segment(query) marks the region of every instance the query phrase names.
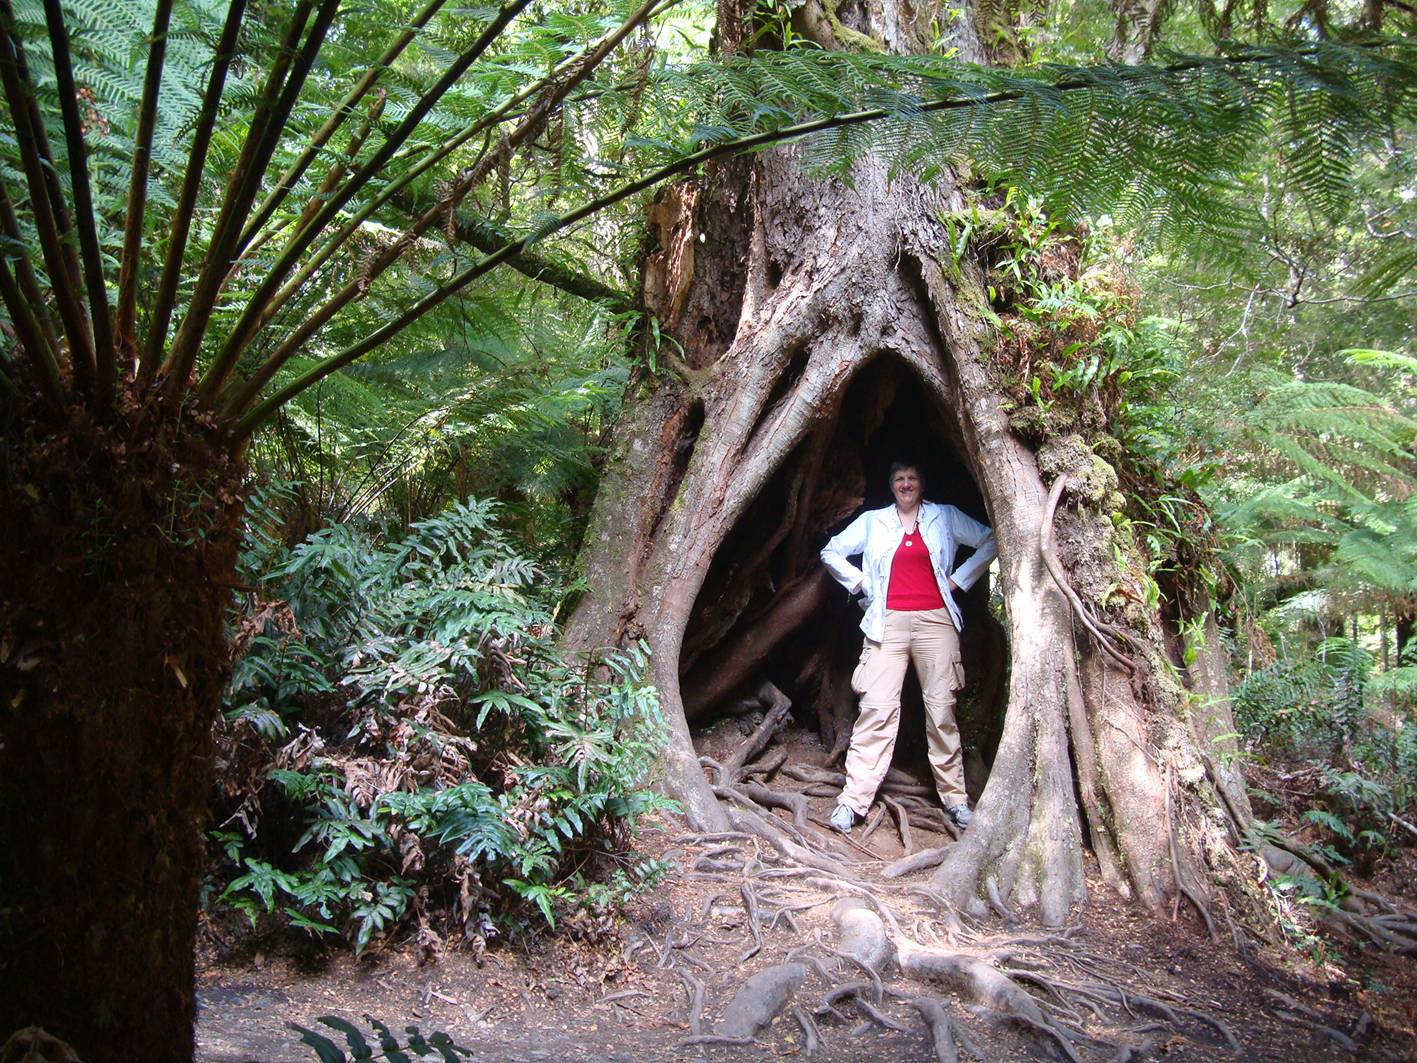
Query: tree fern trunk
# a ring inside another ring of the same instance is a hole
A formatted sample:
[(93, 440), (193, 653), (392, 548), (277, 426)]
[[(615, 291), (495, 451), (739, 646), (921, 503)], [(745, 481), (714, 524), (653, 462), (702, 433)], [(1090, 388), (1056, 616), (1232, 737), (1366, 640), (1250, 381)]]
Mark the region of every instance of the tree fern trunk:
[(201, 832), (211, 788), (211, 732), (227, 668), (223, 621), (237, 545), (239, 471), (213, 432), (186, 419), (164, 421), (120, 396), (121, 415), (99, 426), (76, 408), (63, 434), (17, 417), (0, 426), (0, 596), (0, 701), (5, 717), (0, 762), (0, 966), (0, 1032), (35, 1023), (70, 1042), (87, 1062), (190, 1059), (193, 1051), (193, 944), (204, 855)]

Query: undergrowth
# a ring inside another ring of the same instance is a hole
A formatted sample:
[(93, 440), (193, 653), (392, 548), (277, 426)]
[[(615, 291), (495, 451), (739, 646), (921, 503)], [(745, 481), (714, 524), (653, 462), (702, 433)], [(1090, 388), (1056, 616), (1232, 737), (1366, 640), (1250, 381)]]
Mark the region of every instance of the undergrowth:
[(390, 540), (349, 525), (331, 525), (289, 549), (279, 542), (271, 489), (258, 493), (248, 509), (247, 540), (237, 580), (247, 588), (233, 621), (233, 672), (218, 736), (218, 872), (211, 903), (235, 907), (256, 923), (273, 922), (350, 944), (356, 951), (407, 934), (428, 952), (466, 941), (479, 951), (497, 933), (530, 920), (593, 932), (624, 897), (657, 881), (665, 869), (656, 862), (632, 863), (622, 854), (638, 817), (666, 803), (641, 785), (665, 734), (656, 690), (642, 680), (647, 660), (642, 647), (573, 666), (557, 655), (552, 617), (558, 591), (498, 528), (495, 503), (468, 500)]
[(447, 1033), (438, 1030), (426, 1035), (415, 1025), (405, 1026), (406, 1045), (402, 1043), (389, 1025), (372, 1016), (365, 1015), (366, 1020), (377, 1043), (377, 1050), (357, 1025), (337, 1016), (320, 1016), (318, 1022), (343, 1035), (350, 1053), (349, 1057), (334, 1040), (315, 1030), (295, 1023), (288, 1024), (291, 1030), (301, 1034), (300, 1043), (308, 1046), (320, 1063), (346, 1063), (350, 1060), (387, 1060), (391, 1063), (410, 1063), (409, 1051), (420, 1058), (434, 1056), (446, 1063), (457, 1063), (474, 1057), (471, 1051), (455, 1043)]
[(1299, 823), (1307, 839), (1331, 862), (1371, 872), (1377, 860), (1413, 839), (1402, 835), (1417, 803), (1417, 728), (1410, 722), (1417, 699), (1417, 661), (1375, 676), (1369, 654), (1362, 646), (1347, 638), (1329, 638), (1311, 656), (1300, 659), (1283, 657), (1250, 673), (1235, 689), (1234, 716), (1247, 750), (1254, 798), (1267, 814)]

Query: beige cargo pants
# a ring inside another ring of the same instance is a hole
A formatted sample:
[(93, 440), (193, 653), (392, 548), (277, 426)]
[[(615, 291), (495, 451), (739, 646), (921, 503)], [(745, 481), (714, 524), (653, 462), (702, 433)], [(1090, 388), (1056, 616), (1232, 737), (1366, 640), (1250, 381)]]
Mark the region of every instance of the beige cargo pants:
[(884, 641), (877, 643), (867, 638), (851, 687), (860, 697), (860, 708), (846, 760), (846, 784), (838, 801), (864, 816), (889, 768), (898, 732), (901, 693), (908, 662), (914, 662), (924, 699), (929, 759), (941, 799), (946, 809), (967, 803), (958, 730), (954, 713), (956, 692), (963, 684), (958, 634), (946, 608), (920, 611), (885, 611)]

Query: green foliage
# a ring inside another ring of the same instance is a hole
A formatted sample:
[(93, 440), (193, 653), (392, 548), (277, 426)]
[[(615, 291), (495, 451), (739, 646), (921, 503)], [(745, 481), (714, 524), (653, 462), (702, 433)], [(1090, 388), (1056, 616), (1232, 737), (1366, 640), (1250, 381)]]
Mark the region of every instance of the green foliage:
[(1272, 755), (1335, 757), (1355, 739), (1363, 713), (1363, 694), (1372, 662), (1364, 649), (1349, 639), (1331, 637), (1320, 646), (1318, 653), (1303, 660), (1285, 659), (1249, 674), (1235, 689), (1234, 709), (1237, 726), (1251, 746), (1263, 745)]
[[(145, 41), (152, 29), (153, 4), (90, 0), (64, 4), (69, 22), (74, 75), (84, 106), (90, 175), (98, 208), (95, 218), (104, 252), (116, 257), (121, 245), (129, 169), (135, 145), (136, 115), (142, 94), (146, 57)], [(166, 38), (165, 87), (152, 144), (152, 163), (155, 174), (179, 178), (186, 161), (186, 133), (200, 105), (200, 91), (225, 9), (221, 3), (202, 1), (175, 5), (173, 20)], [(41, 109), (55, 120), (59, 107), (51, 52), (41, 44), (46, 35), (44, 9), (39, 0), (19, 0), (14, 5), (17, 30), (23, 38)], [(22, 187), (16, 142), (8, 133), (0, 139), (0, 174), (9, 188)], [(154, 207), (170, 210), (176, 206), (175, 188), (156, 180), (150, 192)], [(232, 76), (232, 104), (255, 91), (256, 70)], [(67, 148), (63, 135), (50, 135), (60, 181), (68, 181)], [(270, 30), (255, 26), (249, 42), (254, 50), (270, 43)], [(34, 246), (27, 209), (19, 212), (27, 244)]]
[[(530, 247), (547, 263), (601, 284), (633, 271), (641, 233), (639, 190), (697, 167), (705, 151), (724, 153), (804, 137), (803, 158), (817, 172), (845, 175), (865, 152), (886, 152), (898, 170), (931, 179), (951, 166), (1036, 195), (1054, 216), (1076, 219), (1106, 210), (1146, 234), (1203, 234), (1220, 250), (1238, 243), (1212, 237), (1247, 231), (1253, 198), (1242, 184), (1268, 148), (1288, 188), (1319, 216), (1336, 217), (1351, 200), (1354, 161), (1409, 120), (1417, 94), (1417, 52), (1406, 38), (1278, 38), (1261, 45), (1221, 44), (1216, 55), (1173, 56), (1165, 66), (1049, 65), (1020, 71), (975, 67), (946, 56), (847, 55), (802, 47), (766, 48), (721, 62), (696, 60), (706, 37), (707, 5), (655, 12), (660, 39), (645, 31), (587, 70), (544, 123), (471, 187), (449, 190), (449, 178), (473, 168), (527, 97), (547, 88), (558, 65), (632, 15), (628, 2), (536, 9), (536, 18), (515, 18), (450, 87), (420, 102), (482, 30), (491, 11), (448, 7), (421, 28), (305, 167), (306, 147), (367, 67), (408, 23), (405, 4), (377, 1), (342, 9), (284, 123), (272, 132), (270, 165), (258, 167), (255, 218), (237, 209), (234, 228), (254, 224), (240, 248), (216, 249), (209, 226), (197, 226), (176, 300), (182, 306), (214, 253), (240, 255), (214, 304), (201, 304), (199, 365), (221, 365), (203, 380), (202, 402), (248, 431), (295, 394), (386, 340), (404, 356), (436, 349), (467, 320), (483, 318), (495, 289), (467, 289), (486, 260), (456, 237), (458, 211)], [(88, 140), (101, 243), (116, 261), (153, 5), (69, 2), (65, 17), (92, 116)], [(188, 143), (223, 6), (206, 0), (177, 4), (161, 90), (145, 245), (129, 265), (146, 278), (156, 273), (156, 252), (171, 233)], [(203, 218), (216, 214), (220, 187), (246, 187), (232, 176), (261, 127), (261, 87), (288, 30), (281, 18), (252, 18), (244, 27), (195, 211)], [(40, 4), (20, 4), (17, 32), (32, 60), (50, 140), (63, 148)], [(12, 138), (3, 138), (0, 157), (24, 248), (34, 248), (33, 219)], [(261, 371), (277, 395), (269, 405), (224, 388), (230, 369), (237, 381)], [(410, 204), (435, 201), (447, 204), (445, 222), (408, 232)], [(322, 202), (343, 204), (310, 230), (319, 237), (299, 251), (287, 242)], [(1409, 260), (1397, 246), (1375, 276), (1391, 277)], [(593, 237), (567, 224), (567, 218), (599, 215)], [(398, 145), (378, 166), (362, 169), (384, 145)], [(1020, 40), (1025, 53), (1031, 37), (1058, 31), (1029, 26)], [(294, 332), (313, 319), (320, 327), (297, 343)], [(267, 288), (298, 275), (279, 298)], [(372, 265), (396, 243), (393, 265)], [(288, 172), (289, 196), (276, 194)], [(417, 110), (417, 127), (400, 127)]]
[(1078, 430), (1090, 435), (1109, 434), (1128, 452), (1142, 459), (1158, 456), (1156, 436), (1162, 417), (1170, 413), (1167, 386), (1177, 375), (1178, 355), (1162, 321), (1138, 318), (1139, 293), (1105, 242), (1094, 239), (1085, 228), (1073, 229), (1048, 216), (1039, 200), (1026, 200), (1010, 188), (997, 211), (970, 206), (967, 223), (956, 228), (953, 218), (945, 219), (961, 255), (968, 242), (984, 259), (987, 297), (1000, 331), (995, 361), (1005, 375), (1003, 383), (1016, 409), (1029, 409), (1032, 416), (1013, 419), (1016, 430), (1040, 440)]
[[(597, 668), (573, 667), (556, 656), (551, 615), (557, 592), (499, 529), (494, 504), (468, 500), (412, 527), (404, 537), (383, 542), (346, 524), (327, 527), (286, 552), (274, 550), (263, 523), (268, 496), (258, 495), (250, 510), (244, 577), (261, 588), (238, 619), (238, 647), (222, 740), (227, 790), (225, 816), (240, 827), (217, 835), (229, 868), (222, 899), (256, 919), (279, 911), (289, 924), (318, 935), (342, 935), (358, 952), (415, 920), (421, 942), (431, 947), (451, 932), (478, 939), (491, 933), (490, 916), (529, 904), (554, 926), (555, 910), (583, 908), (581, 866), (591, 856), (609, 857), (642, 814), (665, 804), (641, 785), (662, 743), (664, 727), (655, 690), (643, 683), (644, 650), (607, 656)], [(656, 879), (652, 866), (614, 881), (631, 888)]]
[(1217, 56), (1174, 56), (1168, 66), (1048, 66), (1026, 71), (983, 68), (932, 57), (899, 57), (792, 49), (666, 75), (696, 121), (681, 137), (641, 141), (659, 162), (702, 145), (795, 126), (814, 117), (866, 112), (887, 119), (873, 125), (849, 125), (811, 134), (804, 148), (809, 167), (847, 177), (852, 161), (871, 151), (886, 151), (901, 171), (931, 176), (961, 163), (998, 184), (1019, 187), (1042, 199), (1052, 214), (1071, 219), (1111, 212), (1139, 232), (1191, 236), (1203, 231), (1212, 247), (1224, 254), (1223, 234), (1239, 234), (1247, 225), (1236, 179), (1259, 165), (1259, 148), (1273, 144), (1289, 184), (1321, 212), (1334, 217), (1347, 204), (1350, 170), (1365, 147), (1383, 139), (1396, 119), (1411, 116), (1417, 94), (1417, 53), (1410, 41), (1392, 40), (1221, 46)]
[(472, 1051), (458, 1045), (444, 1032), (436, 1031), (424, 1037), (417, 1026), (405, 1026), (406, 1043), (401, 1043), (388, 1025), (366, 1014), (365, 1018), (378, 1043), (377, 1052), (357, 1026), (345, 1019), (335, 1016), (320, 1016), (317, 1021), (343, 1035), (349, 1050), (349, 1056), (333, 1041), (319, 1032), (294, 1023), (289, 1024), (291, 1029), (301, 1034), (300, 1043), (308, 1046), (321, 1063), (352, 1063), (364, 1060), (386, 1060), (390, 1063), (410, 1063), (409, 1052), (421, 1058), (435, 1055), (445, 1063), (459, 1063), (460, 1059), (473, 1059)]
[[(1298, 379), (1263, 370), (1252, 379), (1260, 391), (1239, 420), (1247, 452), (1230, 466), (1230, 478), (1216, 485), (1219, 514), (1231, 537), (1227, 556), (1242, 581), (1250, 586), (1251, 608), (1267, 609), (1267, 622), (1279, 634), (1307, 625), (1322, 630), (1355, 607), (1403, 613), (1417, 591), (1417, 467), (1412, 448), (1417, 442), (1417, 420), (1393, 397), (1351, 384)], [(1382, 359), (1354, 356), (1353, 364), (1385, 364)]]
[(1319, 766), (1322, 782), (1315, 799), (1318, 806), (1307, 809), (1300, 817), (1300, 822), (1320, 829), (1319, 852), (1333, 863), (1344, 864), (1387, 852), (1391, 845), (1389, 836), (1390, 815), (1402, 808), (1400, 789), (1397, 793), (1389, 783), (1393, 778), (1380, 779), (1356, 770), (1341, 770), (1325, 764)]
[[(1389, 849), (1390, 814), (1402, 813), (1417, 797), (1417, 729), (1411, 722), (1411, 707), (1417, 704), (1417, 684), (1405, 691), (1407, 709), (1394, 717), (1384, 691), (1374, 697), (1370, 654), (1359, 644), (1345, 638), (1330, 638), (1321, 643), (1315, 656), (1302, 660), (1284, 659), (1249, 674), (1235, 690), (1235, 721), (1252, 753), (1273, 763), (1309, 765), (1284, 775), (1286, 792), (1299, 802), (1298, 820), (1319, 832), (1318, 846), (1329, 861), (1343, 863)], [(1281, 800), (1273, 793), (1265, 795), (1272, 803)]]
[[(1209, 596), (1219, 568), (1210, 511), (1197, 494), (1214, 467), (1180, 457), (1189, 440), (1186, 416), (1177, 411), (1174, 391), (1186, 358), (1174, 321), (1142, 316), (1143, 296), (1112, 236), (1059, 222), (1039, 202), (1010, 189), (941, 218), (954, 256), (975, 255), (985, 268), (986, 313), (998, 333), (991, 361), (1013, 432), (1034, 445), (1077, 435), (1116, 472), (1121, 493), (1107, 502), (1115, 529), (1118, 567), (1135, 575), (1101, 595), (1099, 605), (1112, 598), (1125, 609), (1125, 598), (1152, 610), (1160, 602), (1162, 576), (1170, 576), (1168, 593)], [(1138, 551), (1130, 560), (1123, 556), (1133, 545)]]
[(301, 513), (317, 522), (350, 520), (399, 526), (439, 511), (451, 501), (471, 493), (503, 501), (502, 523), (532, 545), (539, 565), (561, 567), (577, 547), (596, 480), (593, 464), (601, 435), (617, 408), (628, 373), (625, 352), (629, 319), (541, 291), (529, 284), (505, 284), (481, 298), (455, 335), (417, 335), (332, 378), (318, 393), (295, 400), (275, 425), (258, 436), (252, 459), (259, 475), (300, 480), (298, 493), (278, 500), (278, 510), (299, 525)]
[[(1264, 197), (1239, 245), (1249, 252), (1222, 267), (1208, 242), (1176, 244), (1137, 271), (1152, 304), (1174, 322), (1184, 361), (1171, 392), (1177, 425), (1173, 462), (1204, 473), (1197, 486), (1215, 513), (1228, 578), (1217, 589), (1234, 617), (1240, 681), (1234, 705), (1237, 727), (1279, 817), (1293, 823), (1334, 862), (1352, 860), (1368, 866), (1399, 840), (1386, 813), (1411, 807), (1416, 776), (1411, 750), (1417, 742), (1417, 671), (1391, 654), (1395, 622), (1412, 609), (1416, 572), (1414, 408), (1410, 282), (1401, 265), (1411, 242), (1413, 210), (1410, 124), (1398, 123), (1388, 140), (1356, 163), (1341, 216), (1314, 211), (1304, 195), (1289, 187), (1282, 165), (1266, 166), (1248, 188)], [(1325, 904), (1341, 900), (1328, 888), (1304, 903)]]

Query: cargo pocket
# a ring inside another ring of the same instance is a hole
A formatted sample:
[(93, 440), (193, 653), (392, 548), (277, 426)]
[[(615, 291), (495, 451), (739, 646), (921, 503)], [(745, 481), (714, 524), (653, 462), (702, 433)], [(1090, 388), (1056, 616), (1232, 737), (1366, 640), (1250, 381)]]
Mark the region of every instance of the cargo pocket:
[(866, 682), (870, 659), (873, 651), (880, 647), (869, 640), (864, 641), (863, 648), (858, 663), (851, 676), (851, 689), (857, 697), (863, 696), (866, 690)]

